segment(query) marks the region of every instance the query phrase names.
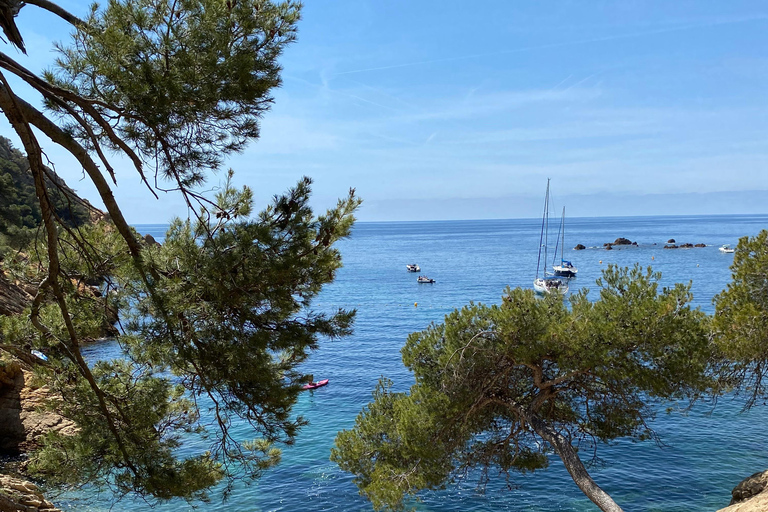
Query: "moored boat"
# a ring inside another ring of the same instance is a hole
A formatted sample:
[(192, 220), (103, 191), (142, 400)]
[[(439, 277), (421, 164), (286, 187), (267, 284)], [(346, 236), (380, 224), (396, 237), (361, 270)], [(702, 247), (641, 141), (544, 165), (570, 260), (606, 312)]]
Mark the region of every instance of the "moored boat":
[(735, 249), (731, 247), (729, 247), (731, 246), (727, 244), (722, 246), (719, 249), (720, 252), (727, 253), (734, 253), (735, 251)]
[(407, 271), (412, 272), (418, 272), (421, 270), (418, 264), (406, 264)]
[[(550, 180), (548, 179), (545, 197), (544, 211), (543, 215), (538, 257), (536, 277), (533, 283), (534, 291), (539, 294), (546, 294), (554, 292), (564, 294), (568, 292), (568, 286), (567, 279), (555, 276), (549, 276), (547, 270), (547, 254), (548, 232), (550, 185)], [(542, 264), (542, 251), (543, 253), (543, 277), (539, 278), (539, 270)]]
[(417, 278), (417, 282), (420, 283), (433, 283), (436, 281), (426, 276), (420, 276)]
[[(565, 245), (564, 241), (565, 229), (564, 225), (565, 213), (565, 206), (563, 208), (560, 227), (553, 262), (553, 272), (555, 276), (570, 278), (576, 277), (578, 270), (570, 261), (564, 259), (564, 249)], [(560, 249), (560, 264), (554, 264), (556, 263), (558, 245)]]

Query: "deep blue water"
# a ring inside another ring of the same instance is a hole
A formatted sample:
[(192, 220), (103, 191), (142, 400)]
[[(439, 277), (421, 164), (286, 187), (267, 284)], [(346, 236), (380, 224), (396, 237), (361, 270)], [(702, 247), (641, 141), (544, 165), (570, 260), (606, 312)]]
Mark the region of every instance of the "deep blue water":
[[(293, 447), (284, 450), (282, 463), (254, 484), (240, 484), (225, 504), (214, 491), (212, 504), (199, 504), (202, 510), (231, 511), (326, 511), (371, 510), (371, 506), (359, 496), (351, 478), (328, 460), (336, 432), (351, 427), (357, 414), (368, 403), (379, 376), (391, 377), (398, 389), (407, 389), (413, 381), (402, 365), (399, 352), (407, 335), (443, 318), (446, 313), (471, 301), (497, 304), (506, 286), (531, 287), (536, 270), (540, 223), (539, 219), (376, 223), (357, 223), (351, 238), (339, 244), (345, 266), (316, 302), (315, 309), (356, 308), (358, 312), (353, 335), (340, 341), (325, 341), (304, 368), (317, 379), (330, 378), (329, 386), (303, 394), (294, 411), (310, 420)], [(621, 442), (597, 448), (603, 464), (590, 470), (593, 477), (627, 511), (671, 511), (714, 510), (728, 505), (731, 488), (746, 476), (768, 467), (768, 438), (764, 435), (768, 409), (760, 406), (743, 415), (737, 402), (723, 399), (714, 410), (699, 405), (687, 415), (661, 413), (653, 425), (666, 444)], [(692, 281), (696, 305), (712, 313), (712, 298), (729, 283), (732, 255), (720, 253), (717, 248), (768, 227), (768, 216), (643, 217), (566, 219), (566, 255), (579, 269), (578, 278), (571, 283), (571, 290), (595, 286), (595, 280), (608, 263), (651, 265), (663, 274), (663, 283)], [(578, 489), (556, 457), (548, 469), (534, 475), (514, 476), (515, 488), (509, 489), (501, 475), (480, 494), (472, 477), (442, 492), (425, 493), (419, 511), (578, 511), (597, 510)], [(84, 500), (69, 500), (57, 503), (67, 510), (109, 510), (94, 494)], [(416, 262), (436, 284), (416, 284), (416, 275), (405, 271), (405, 263)], [(667, 250), (661, 248), (670, 237), (681, 243), (706, 243), (706, 248)], [(621, 236), (640, 244), (607, 251), (599, 247)], [(136, 228), (161, 240), (166, 225), (142, 225)], [(116, 511), (145, 509), (148, 505), (125, 500), (110, 509)], [(187, 502), (175, 501), (157, 506), (158, 511), (190, 510)], [(114, 344), (106, 343), (91, 347), (90, 357), (114, 353)], [(591, 248), (577, 252), (570, 249), (578, 243)], [(243, 439), (254, 437), (243, 430)]]

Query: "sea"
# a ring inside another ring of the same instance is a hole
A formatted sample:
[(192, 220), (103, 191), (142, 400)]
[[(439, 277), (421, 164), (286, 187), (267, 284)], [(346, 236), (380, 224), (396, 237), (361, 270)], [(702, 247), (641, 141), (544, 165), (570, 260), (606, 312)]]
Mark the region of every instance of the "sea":
[[(371, 505), (359, 495), (351, 477), (328, 459), (337, 431), (351, 428), (381, 376), (393, 380), (397, 390), (407, 390), (414, 380), (402, 364), (400, 350), (408, 334), (442, 321), (447, 313), (472, 301), (490, 304), (499, 303), (506, 287), (531, 288), (536, 277), (541, 219), (414, 222), (358, 222), (350, 238), (337, 244), (345, 262), (335, 281), (326, 287), (313, 305), (316, 310), (357, 309), (353, 335), (339, 340), (324, 340), (302, 369), (316, 379), (331, 379), (328, 386), (302, 394), (294, 410), (311, 422), (301, 431), (294, 446), (284, 448), (282, 462), (257, 481), (238, 483), (228, 500), (222, 502), (221, 489), (213, 489), (210, 503), (188, 503), (180, 499), (154, 504), (154, 511), (371, 511)], [(687, 412), (660, 410), (652, 425), (662, 442), (621, 440), (596, 447), (599, 461), (588, 468), (595, 481), (627, 511), (713, 511), (728, 505), (732, 488), (750, 474), (768, 469), (768, 407), (758, 406), (745, 413), (739, 397), (725, 397), (716, 404), (700, 403)], [(694, 306), (712, 314), (712, 299), (730, 283), (733, 255), (718, 251), (722, 244), (736, 245), (740, 237), (754, 235), (768, 227), (768, 215), (732, 216), (666, 216), (566, 219), (564, 256), (578, 268), (578, 277), (570, 282), (571, 293), (582, 288), (597, 290), (595, 281), (609, 264), (651, 266), (662, 273), (662, 284), (692, 283)], [(507, 479), (491, 470), (491, 480), (482, 488), (473, 472), (442, 490), (421, 493), (415, 510), (439, 512), (498, 511), (593, 511), (597, 509), (576, 486), (557, 457), (552, 457), (548, 469)], [(53, 499), (64, 511), (121, 511), (150, 510), (150, 503), (126, 499), (112, 504), (111, 496), (86, 489)], [(117, 355), (115, 342), (106, 341), (90, 346), (86, 355), (92, 360)], [(162, 242), (167, 225), (135, 225), (141, 234), (150, 234)], [(434, 284), (419, 284), (404, 265), (420, 264), (422, 274), (434, 279)], [(704, 243), (705, 248), (663, 249), (670, 238), (680, 243)], [(602, 247), (620, 237), (628, 238), (638, 245)], [(244, 440), (255, 437), (242, 425), (236, 431)], [(551, 232), (548, 264), (551, 268), (555, 238)], [(575, 244), (584, 244), (586, 250), (574, 251)]]

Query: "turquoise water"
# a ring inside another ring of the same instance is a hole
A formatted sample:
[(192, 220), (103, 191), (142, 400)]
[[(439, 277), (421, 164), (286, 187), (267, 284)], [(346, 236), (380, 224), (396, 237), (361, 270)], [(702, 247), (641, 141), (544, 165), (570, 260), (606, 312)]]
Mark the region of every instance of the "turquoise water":
[[(381, 375), (391, 378), (398, 389), (407, 389), (413, 381), (401, 363), (399, 351), (407, 335), (443, 318), (446, 313), (470, 301), (498, 303), (505, 286), (531, 287), (535, 276), (540, 219), (505, 220), (390, 223), (358, 223), (351, 238), (339, 244), (345, 264), (334, 283), (326, 288), (315, 305), (317, 309), (356, 308), (358, 312), (354, 334), (344, 340), (323, 342), (304, 368), (317, 379), (330, 378), (329, 386), (303, 394), (295, 411), (310, 420), (293, 447), (285, 449), (282, 464), (251, 485), (240, 484), (225, 504), (215, 492), (212, 504), (198, 504), (201, 510), (286, 511), (371, 511), (370, 505), (359, 496), (351, 478), (328, 460), (336, 432), (351, 427), (358, 412), (369, 402), (372, 389)], [(661, 413), (653, 424), (665, 445), (624, 441), (597, 447), (601, 463), (589, 469), (594, 479), (628, 511), (672, 511), (715, 510), (728, 504), (731, 489), (744, 477), (768, 467), (768, 439), (764, 434), (768, 408), (760, 407), (741, 415), (739, 402), (723, 399), (714, 410), (702, 404), (686, 415)], [(735, 244), (740, 236), (753, 235), (768, 226), (768, 216), (567, 218), (566, 255), (579, 269), (578, 278), (571, 283), (571, 290), (592, 286), (607, 263), (651, 265), (663, 273), (663, 283), (692, 281), (696, 305), (711, 313), (713, 296), (723, 289), (730, 279), (729, 266), (734, 256), (718, 252), (720, 244)], [(421, 511), (579, 511), (596, 510), (572, 481), (556, 457), (548, 469), (533, 475), (513, 475), (512, 487), (499, 475), (480, 493), (473, 475), (444, 491), (422, 494)], [(66, 510), (110, 510), (107, 503), (88, 493), (82, 498), (56, 502)], [(424, 274), (436, 280), (436, 284), (416, 284), (416, 275), (405, 271), (405, 263), (418, 262)], [(670, 237), (681, 243), (706, 243), (704, 248), (665, 250), (661, 248)], [(622, 236), (640, 244), (607, 251), (599, 247)], [(110, 508), (114, 511), (147, 509), (147, 504), (125, 500)], [(115, 352), (115, 344), (105, 343), (90, 347), (91, 358)], [(154, 507), (159, 511), (191, 510), (187, 502), (175, 501)], [(143, 225), (136, 228), (161, 240), (165, 225)], [(577, 252), (569, 249), (579, 243), (592, 248)], [(253, 437), (243, 429), (242, 438)]]

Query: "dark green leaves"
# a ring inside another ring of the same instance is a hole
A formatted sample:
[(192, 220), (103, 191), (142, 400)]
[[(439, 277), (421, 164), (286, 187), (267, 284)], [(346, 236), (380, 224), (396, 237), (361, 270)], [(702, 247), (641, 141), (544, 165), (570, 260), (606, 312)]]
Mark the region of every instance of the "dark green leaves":
[(698, 395), (713, 384), (707, 375), (710, 352), (703, 312), (689, 308), (690, 288), (680, 285), (658, 292), (658, 275), (649, 270), (608, 268), (600, 282), (600, 300), (589, 302), (585, 291), (574, 295), (569, 309), (558, 295), (537, 298), (531, 290), (507, 290), (500, 305), (471, 304), (446, 316), (444, 323), (410, 335), (402, 351), (404, 364), (414, 373), (415, 382), (409, 393), (391, 393), (391, 384), (381, 383), (372, 402), (358, 417), (354, 429), (339, 433), (331, 459), (355, 475), (360, 491), (378, 508), (403, 508), (405, 496), (443, 485), (465, 468), (530, 471), (546, 467), (552, 440), (573, 444), (565, 454), (558, 446), (558, 456), (572, 458), (581, 438), (606, 442), (623, 436), (642, 440), (653, 434), (648, 423), (656, 412), (649, 400), (674, 400)]

